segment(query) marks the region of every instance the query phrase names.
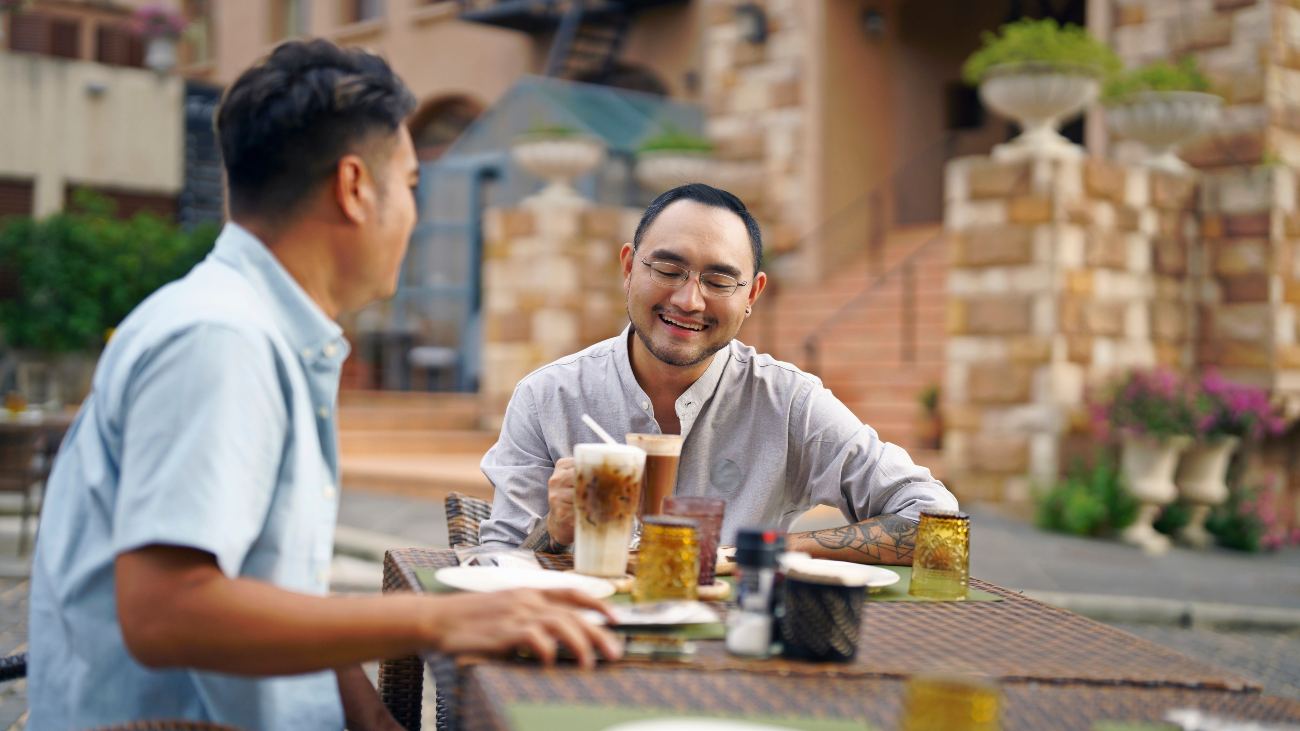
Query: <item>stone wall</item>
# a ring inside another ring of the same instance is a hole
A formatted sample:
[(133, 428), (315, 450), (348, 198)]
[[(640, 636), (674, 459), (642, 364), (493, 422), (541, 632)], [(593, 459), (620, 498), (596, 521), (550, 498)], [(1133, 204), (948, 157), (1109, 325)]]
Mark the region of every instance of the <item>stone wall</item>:
[(1072, 454), (1089, 448), (1086, 398), (1090, 388), (1099, 388), (1124, 369), (1159, 364), (1185, 369), (1192, 366), (1196, 311), (1194, 297), (1201, 264), (1193, 206), (1197, 197), (1194, 179), (1095, 161), (1035, 160), (1009, 163), (971, 156), (950, 162), (946, 183), (946, 224), (952, 233), (948, 292), (949, 302), (944, 453), (949, 478), (960, 498), (1027, 502), (1032, 486), (1053, 482)]
[(534, 369), (614, 335), (627, 323), (617, 255), (623, 242), (630, 241), (641, 211), (620, 208), (569, 206), (535, 207), (525, 202), (520, 207), (488, 209), (484, 218), (485, 245), (483, 277), (483, 380), (479, 387), (486, 420), (498, 422), (517, 382)]
[(1202, 292), (1202, 328), (1198, 351), (1198, 365), (1218, 367), (1227, 377), (1267, 388), (1297, 409), (1300, 398), (1300, 341), (1296, 306), (1300, 304), (1300, 262), (1296, 262), (1296, 248), (1300, 241), (1300, 227), (1295, 172), (1285, 165), (1266, 165), (1204, 176), (1202, 207), (1206, 251), (1211, 275)]
[(763, 43), (752, 43), (743, 38), (735, 0), (702, 0), (704, 27), (702, 35), (701, 89), (707, 118), (706, 132), (717, 144), (717, 156), (724, 160), (761, 164), (761, 174), (733, 184), (733, 191), (743, 198), (762, 222), (769, 253), (788, 251), (811, 223), (809, 214), (814, 208), (810, 199), (810, 156), (807, 147), (809, 116), (808, 66), (811, 47), (808, 8), (797, 0), (760, 0), (755, 4), (764, 10), (770, 34)]

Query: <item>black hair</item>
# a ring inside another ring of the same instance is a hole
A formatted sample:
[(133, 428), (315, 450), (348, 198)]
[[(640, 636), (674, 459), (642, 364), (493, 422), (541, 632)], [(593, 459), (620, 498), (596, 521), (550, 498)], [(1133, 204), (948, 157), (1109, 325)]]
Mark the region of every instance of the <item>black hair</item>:
[(415, 106), (414, 96), (381, 57), (358, 49), (344, 49), (320, 39), (284, 42), (262, 61), (245, 71), (225, 92), (214, 118), (225, 169), (231, 215), (292, 214), (320, 184), (331, 177), (340, 158), (349, 153), (362, 154), (373, 173), (375, 143), (388, 140)]
[(657, 218), (669, 205), (680, 200), (687, 200), (733, 212), (743, 221), (750, 239), (754, 261), (754, 272), (758, 273), (762, 260), (762, 240), (759, 225), (741, 200), (730, 192), (702, 183), (690, 183), (673, 188), (661, 194), (651, 202), (643, 214), (636, 229), (633, 240), (634, 250), (639, 248), (645, 233)]

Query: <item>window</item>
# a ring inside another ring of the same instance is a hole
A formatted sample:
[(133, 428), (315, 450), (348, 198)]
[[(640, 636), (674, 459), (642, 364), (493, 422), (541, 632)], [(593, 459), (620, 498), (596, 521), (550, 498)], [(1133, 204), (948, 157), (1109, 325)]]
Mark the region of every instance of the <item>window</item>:
[(29, 180), (0, 179), (0, 219), (13, 215), (31, 215), (33, 208), (33, 183)]
[(384, 5), (383, 0), (344, 0), (344, 15), (343, 19), (345, 23), (356, 23), (381, 18), (384, 13)]
[(81, 58), (80, 40), (80, 23), (77, 19), (54, 16), (37, 13), (14, 13), (11, 17), (9, 46), (11, 50), (65, 58)]
[(96, 37), (95, 60), (101, 63), (120, 66), (143, 67), (143, 58), (144, 54), (142, 41), (125, 25), (101, 24), (96, 29)]
[(271, 13), (270, 38), (273, 42), (293, 37), (305, 36), (308, 31), (308, 4), (306, 0), (275, 0), (270, 5)]

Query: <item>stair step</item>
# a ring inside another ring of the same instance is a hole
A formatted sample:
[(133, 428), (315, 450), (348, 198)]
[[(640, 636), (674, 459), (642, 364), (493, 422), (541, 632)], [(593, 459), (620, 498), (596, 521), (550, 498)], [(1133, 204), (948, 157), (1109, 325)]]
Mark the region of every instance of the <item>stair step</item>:
[(479, 468), (481, 455), (443, 455), (427, 457), (385, 455), (364, 457), (344, 455), (340, 462), (343, 488), (392, 493), (441, 501), (450, 492), (457, 491), (488, 500), (492, 500), (493, 488)]
[(339, 411), (339, 431), (379, 430), (383, 431), (406, 430), (472, 430), (477, 428), (479, 420), (477, 408), (472, 412), (456, 409), (447, 409), (425, 406), (402, 407), (388, 406), (344, 406)]
[(341, 453), (349, 455), (370, 456), (382, 454), (401, 455), (484, 454), (496, 441), (499, 433), (485, 430), (371, 429), (356, 430), (341, 430), (339, 436)]

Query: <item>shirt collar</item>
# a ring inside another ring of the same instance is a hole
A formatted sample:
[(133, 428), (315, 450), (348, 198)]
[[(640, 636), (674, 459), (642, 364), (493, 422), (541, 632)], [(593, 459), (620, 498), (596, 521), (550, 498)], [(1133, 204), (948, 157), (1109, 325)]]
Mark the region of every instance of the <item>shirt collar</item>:
[(349, 345), (342, 335), (342, 328), (319, 307), (262, 242), (246, 229), (236, 223), (227, 222), (217, 240), (212, 257), (242, 273), (271, 306), (271, 313), (283, 335), (305, 363), (341, 364), (348, 354)]
[[(713, 356), (709, 366), (705, 371), (675, 402), (678, 417), (682, 424), (682, 432), (684, 437), (688, 429), (688, 421), (693, 422), (694, 416), (713, 396), (731, 357), (732, 346), (730, 342)], [(629, 324), (624, 329), (616, 342), (622, 345), (614, 348), (616, 367), (619, 373), (635, 394), (645, 397), (644, 389), (640, 387), (631, 368), (630, 357), (631, 339), (634, 335)]]

